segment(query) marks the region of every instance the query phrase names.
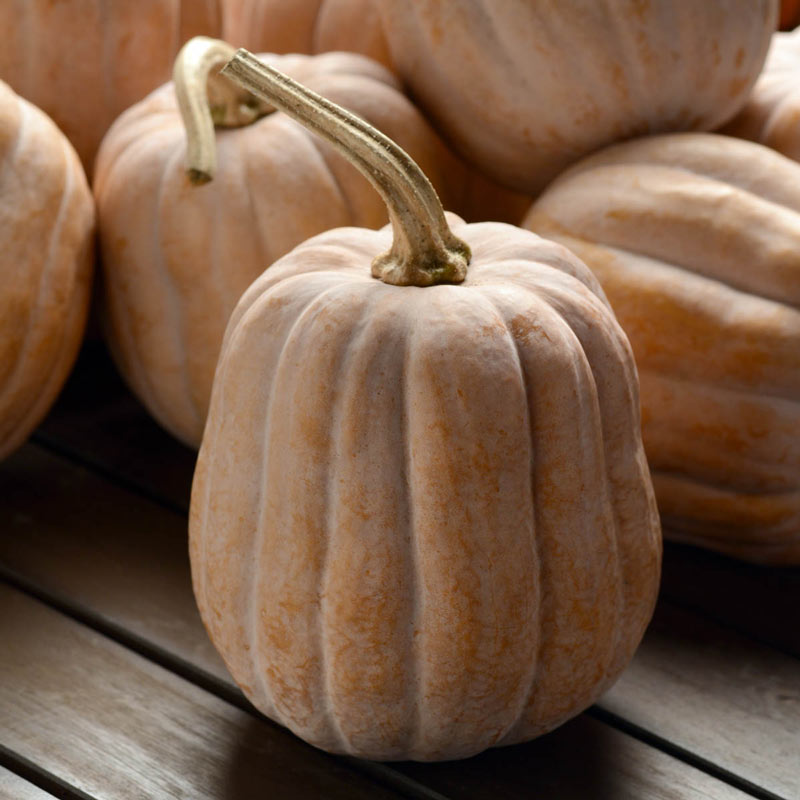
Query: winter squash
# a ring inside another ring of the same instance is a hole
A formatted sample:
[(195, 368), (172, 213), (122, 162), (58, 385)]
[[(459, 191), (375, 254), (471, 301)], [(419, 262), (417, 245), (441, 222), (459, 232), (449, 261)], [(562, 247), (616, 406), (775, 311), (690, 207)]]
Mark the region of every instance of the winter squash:
[[(226, 43), (199, 37), (183, 49), (175, 70), (187, 111), (182, 119), (172, 83), (164, 86), (121, 116), (105, 139), (98, 156), (94, 187), (98, 208), (104, 283), (104, 314), (107, 339), (118, 366), (135, 393), (163, 426), (190, 446), (199, 447), (216, 363), (227, 319), (241, 293), (274, 260), (311, 235), (345, 224), (378, 228), (386, 222), (386, 209), (365, 179), (337, 153), (282, 114), (261, 108), (228, 81), (211, 76), (209, 113), (205, 77), (234, 53)], [(447, 149), (399, 88), (398, 82), (384, 67), (357, 54), (333, 53), (316, 56), (263, 56), (390, 133), (426, 168), (449, 205), (457, 210), (491, 202), (502, 215), (512, 208), (520, 220), (529, 202), (492, 187), (468, 171)], [(191, 130), (190, 168), (202, 183), (216, 169), (215, 181), (203, 185), (191, 182), (185, 174), (186, 134), (184, 117)], [(211, 115), (220, 125), (215, 134)]]
[(800, 0), (781, 0), (780, 9), (779, 28), (782, 30), (791, 30), (797, 27), (800, 22)]
[(184, 41), (197, 34), (218, 35), (222, 23), (218, 0), (94, 0), (4, 0), (0, 5), (0, 30), (14, 32), (5, 38), (0, 54), (0, 78), (8, 82), (14, 90), (47, 112), (75, 146), (89, 175), (99, 142), (109, 126), (122, 111), (168, 79), (177, 50)]
[(471, 163), (505, 185), (534, 194), (570, 163), (606, 144), (648, 132), (714, 129), (729, 119), (740, 109), (760, 71), (778, 16), (778, 0), (655, 0), (645, 3), (634, 0), (569, 0), (447, 0), (376, 0), (389, 46), (393, 65), (445, 138)]
[(762, 143), (800, 162), (800, 29), (790, 33), (775, 33), (764, 69), (743, 109), (721, 132)]
[(290, 4), (283, 0), (225, 0), (223, 38), (235, 45), (258, 51), (278, 53), (301, 53), (310, 54), (341, 50), (364, 54), (387, 66), (391, 66), (388, 47), (373, 0), (293, 0)]
[(0, 459), (21, 444), (48, 411), (74, 362), (85, 324), (91, 283), (94, 206), (84, 173), (73, 148), (44, 113), (17, 95), (0, 80), (0, 196), (0, 411)]
[(800, 221), (800, 165), (760, 145), (715, 134), (677, 134), (643, 139), (609, 148), (579, 163), (549, 187), (533, 206), (523, 225), (564, 243), (589, 265), (600, 281), (633, 346), (641, 381), (644, 441), (666, 535), (746, 559), (770, 563), (800, 563)]
[(637, 383), (629, 346), (591, 273), (564, 248), (510, 225), (446, 220), (433, 190), (405, 153), (376, 131), (246, 54), (224, 69), (244, 85), (342, 147), (371, 177), (389, 206), (393, 226), (379, 231), (349, 228), (325, 232), (297, 247), (258, 278), (240, 300), (227, 329), (192, 491), (189, 544), (195, 593), (204, 622), (239, 685), (258, 708), (319, 748), (371, 758), (432, 760), (465, 757), (488, 747), (522, 741), (549, 730), (584, 708), (620, 674), (640, 639), (656, 598), (660, 560), (660, 529), (640, 440)]

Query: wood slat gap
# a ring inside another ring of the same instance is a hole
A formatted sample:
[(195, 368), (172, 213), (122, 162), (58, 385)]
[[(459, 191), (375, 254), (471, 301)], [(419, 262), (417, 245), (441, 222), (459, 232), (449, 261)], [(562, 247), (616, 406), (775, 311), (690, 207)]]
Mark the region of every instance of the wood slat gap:
[[(49, 606), (60, 613), (118, 643), (264, 722), (278, 728), (279, 724), (259, 713), (238, 689), (232, 687), (214, 675), (110, 621), (90, 610), (38, 585), (0, 564), (0, 579), (19, 591)], [(598, 705), (594, 705), (584, 712), (596, 720), (678, 760), (761, 800), (793, 800), (769, 792), (668, 740)], [(420, 783), (383, 763), (344, 757), (353, 769), (393, 790), (415, 800), (449, 800), (446, 796)], [(73, 800), (72, 795), (65, 795), (64, 800)], [(85, 796), (81, 794), (73, 797), (83, 800)]]
[(593, 706), (585, 712), (591, 717), (635, 738), (639, 741), (705, 773), (710, 776), (760, 800), (795, 800), (795, 798), (776, 794), (759, 786), (688, 750), (646, 729), (603, 707), (601, 703)]
[[(238, 689), (227, 684), (214, 675), (134, 634), (90, 610), (36, 584), (0, 563), (0, 580), (20, 592), (44, 604), (63, 615), (119, 644), (265, 723), (275, 728), (283, 730), (279, 724), (257, 711)], [(385, 764), (349, 757), (332, 757), (346, 762), (353, 770), (410, 800), (450, 800), (446, 796), (420, 783)], [(58, 794), (50, 787), (28, 777), (22, 770), (37, 769), (36, 765), (30, 764), (16, 754), (8, 752), (9, 764), (4, 763), (0, 751), (0, 763), (61, 800), (96, 800), (91, 797), (60, 782), (53, 776), (64, 795)], [(48, 780), (46, 773), (41, 772), (42, 780)]]
[[(256, 716), (272, 725), (278, 725), (257, 712), (237, 689), (215, 675), (117, 624), (69, 599), (42, 587), (0, 564), (0, 576), (16, 588), (46, 603), (67, 616), (93, 629), (252, 715)], [(771, 800), (782, 798), (707, 760), (697, 756), (677, 743), (662, 737), (619, 715), (596, 706), (590, 712), (598, 720), (656, 749), (756, 797)], [(374, 778), (377, 769), (383, 784), (395, 791), (416, 792), (410, 796), (428, 799), (442, 797), (421, 784), (406, 789), (407, 777), (387, 765), (350, 759), (350, 764)], [(131, 491), (130, 481), (117, 481), (113, 472), (81, 463), (80, 467), (127, 491)], [(691, 613), (753, 641), (752, 635), (720, 620), (701, 609), (691, 609)], [(137, 496), (184, 519), (186, 512), (146, 495), (150, 493), (133, 490)], [(60, 448), (45, 448), (57, 458), (74, 464), (72, 457), (59, 452)], [(795, 655), (767, 642), (769, 649), (796, 660)], [(669, 600), (668, 605), (678, 609), (683, 605)]]
[(34, 786), (50, 795), (57, 800), (98, 800), (98, 799), (67, 783), (58, 777), (35, 763), (12, 751), (0, 744), (0, 767), (3, 767)]

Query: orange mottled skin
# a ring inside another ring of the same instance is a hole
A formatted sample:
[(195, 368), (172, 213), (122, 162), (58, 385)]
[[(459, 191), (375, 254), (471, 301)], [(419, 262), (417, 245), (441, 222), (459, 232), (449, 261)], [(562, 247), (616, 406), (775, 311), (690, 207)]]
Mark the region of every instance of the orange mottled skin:
[(84, 173), (73, 148), (47, 116), (0, 81), (0, 291), (0, 459), (21, 444), (48, 411), (69, 372), (82, 339), (89, 300), (93, 260), (94, 206)]
[(293, 250), (264, 273), (242, 297), (227, 327), (192, 492), (189, 542), (195, 593), (206, 627), (237, 682), (258, 708), (319, 748), (376, 759), (452, 759), (539, 736), (584, 709), (618, 677), (639, 642), (656, 600), (661, 554), (659, 522), (640, 438), (637, 381), (629, 346), (591, 273), (564, 248), (511, 226), (493, 223), (468, 225), (451, 216), (453, 231), (474, 253), (464, 284), (392, 287), (370, 276), (370, 261), (390, 246), (392, 232), (347, 228), (323, 233)]
[(379, 11), (394, 67), (443, 136), (465, 159), (502, 184), (534, 195), (572, 162), (605, 145), (637, 135), (689, 129), (710, 130), (726, 122), (742, 107), (763, 63), (778, 16), (778, 0), (605, 0), (446, 0), (373, 0)]
[[(133, 390), (160, 423), (189, 446), (199, 447), (225, 324), (243, 290), (276, 259), (307, 238), (336, 226), (355, 225), (378, 228), (388, 220), (385, 206), (366, 179), (331, 148), (281, 113), (270, 113), (249, 126), (217, 130), (217, 178), (203, 186), (192, 185), (185, 171), (186, 136), (171, 84), (166, 84), (122, 115), (108, 133), (98, 154), (94, 187), (98, 209), (105, 295), (106, 333), (116, 361)], [(398, 80), (384, 67), (356, 53), (329, 53), (316, 56), (266, 54), (263, 58), (362, 117), (400, 143), (428, 174), (447, 207), (481, 219), (492, 213), (519, 220), (530, 201), (494, 186), (467, 169), (447, 148), (400, 89)]]
[(676, 134), (637, 140), (612, 147), (578, 163), (547, 189), (528, 213), (524, 226), (562, 242), (584, 260), (598, 277), (632, 345), (640, 374), (643, 412), (643, 434), (666, 534), (749, 560), (772, 563), (800, 563), (800, 281), (800, 165), (763, 146), (716, 134)]

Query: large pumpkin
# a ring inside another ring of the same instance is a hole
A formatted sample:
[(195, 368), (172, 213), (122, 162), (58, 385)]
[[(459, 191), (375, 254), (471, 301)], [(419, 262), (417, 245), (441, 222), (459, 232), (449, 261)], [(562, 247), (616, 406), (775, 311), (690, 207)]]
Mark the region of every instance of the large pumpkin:
[(533, 206), (523, 225), (565, 244), (587, 263), (599, 279), (633, 347), (641, 379), (644, 439), (666, 535), (755, 561), (800, 564), (800, 165), (760, 145), (714, 134), (676, 134), (620, 144), (584, 160), (550, 186)]
[(765, 66), (747, 102), (741, 111), (721, 132), (759, 142), (772, 148), (800, 162), (800, 29), (790, 33), (778, 33), (774, 34)]
[(248, 0), (224, 0), (224, 14), (223, 37), (234, 45), (257, 51), (280, 53), (304, 53), (309, 54), (340, 50), (364, 54), (390, 67), (388, 48), (374, 0)]
[(82, 167), (72, 147), (47, 116), (0, 81), (0, 229), (0, 416), (0, 459), (22, 443), (51, 406), (74, 361), (84, 329), (90, 292), (94, 217), (94, 206)]
[(535, 737), (582, 710), (613, 682), (631, 657), (651, 613), (658, 585), (661, 537), (640, 438), (637, 381), (629, 346), (590, 271), (564, 248), (511, 226), (495, 223), (447, 225), (434, 192), (402, 151), (337, 108), (312, 98), (253, 59), (236, 58), (238, 79), (344, 146), (370, 173), (389, 204), (394, 230), (339, 229), (319, 235), (292, 251), (263, 274), (243, 296), (229, 323), (192, 491), (190, 545), (195, 592), (204, 621), (238, 684), (257, 707), (320, 748), (377, 759), (448, 759)]
[[(218, 160), (215, 180), (203, 186), (191, 184), (185, 172), (186, 132), (172, 84), (166, 85), (126, 112), (112, 127), (98, 155), (95, 191), (99, 213), (107, 337), (116, 360), (127, 381), (159, 422), (185, 443), (198, 447), (206, 416), (215, 366), (227, 319), (242, 292), (273, 261), (310, 236), (333, 227), (351, 225), (380, 228), (386, 221), (386, 209), (363, 176), (328, 146), (282, 114), (254, 108), (251, 114), (239, 89), (211, 76), (212, 114), (217, 119), (242, 126), (213, 130), (209, 117), (206, 144), (199, 148), (195, 172), (208, 173), (214, 168), (202, 159)], [(497, 200), (495, 209), (507, 214), (508, 199), (520, 220), (526, 205), (466, 171), (401, 92), (395, 78), (381, 65), (357, 54), (334, 53), (317, 56), (264, 56), (362, 116), (397, 139), (429, 172), (449, 207), (459, 210)], [(233, 49), (223, 43), (200, 38), (187, 45), (180, 60), (181, 84), (198, 87), (196, 108), (208, 115), (205, 78), (214, 57), (232, 55)]]
[(610, 0), (600, 3), (590, 0), (374, 0), (381, 12), (394, 66), (437, 127), (468, 161), (508, 186), (534, 194), (571, 162), (606, 144), (642, 133), (689, 129), (710, 130), (722, 124), (740, 108), (760, 71), (778, 15), (778, 0)]
[(6, 81), (19, 93), (47, 112), (72, 142), (89, 173), (100, 140), (112, 122), (122, 111), (168, 79), (176, 53), (185, 40), (199, 34), (218, 35), (221, 23), (219, 0), (36, 0), (4, 0), (0, 5), (0, 30), (6, 32), (0, 54), (0, 78)]

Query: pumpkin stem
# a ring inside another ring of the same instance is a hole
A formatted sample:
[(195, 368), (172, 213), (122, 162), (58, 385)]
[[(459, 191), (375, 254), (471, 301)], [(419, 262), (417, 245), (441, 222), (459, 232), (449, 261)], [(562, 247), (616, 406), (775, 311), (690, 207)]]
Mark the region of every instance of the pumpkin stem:
[(470, 256), (469, 247), (452, 233), (446, 221), (441, 204), (432, 185), (417, 164), (398, 145), (360, 118), (313, 92), (277, 70), (259, 61), (248, 51), (240, 49), (220, 72), (253, 94), (272, 104), (333, 145), (368, 178), (386, 203), (393, 228), (393, 243), (389, 251), (376, 257), (372, 264), (372, 275), (390, 284), (424, 286), (442, 283), (459, 283), (465, 279)]
[(235, 49), (224, 41), (198, 36), (187, 41), (178, 54), (173, 68), (173, 80), (179, 108), (187, 137), (186, 168), (192, 183), (202, 184), (212, 180), (216, 169), (215, 125), (222, 127), (240, 127), (250, 124), (273, 109), (229, 81), (218, 77), (218, 70), (235, 54)]

